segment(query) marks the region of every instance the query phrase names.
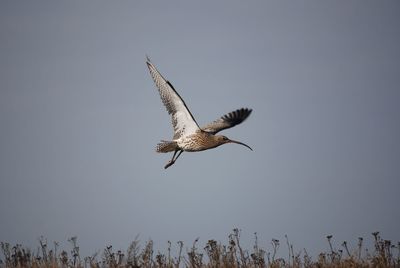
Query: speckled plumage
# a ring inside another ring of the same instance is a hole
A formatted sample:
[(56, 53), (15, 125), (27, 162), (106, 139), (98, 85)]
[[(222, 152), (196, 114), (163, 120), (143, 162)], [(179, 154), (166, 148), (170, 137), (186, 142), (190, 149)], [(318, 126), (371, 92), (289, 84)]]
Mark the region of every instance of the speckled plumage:
[[(156, 147), (156, 151), (161, 153), (174, 152), (172, 159), (166, 164), (165, 169), (173, 164), (183, 151), (192, 152), (201, 151), (217, 147), (223, 144), (230, 143), (235, 143), (243, 145), (251, 149), (248, 145), (237, 141), (231, 140), (224, 136), (215, 134), (224, 129), (230, 128), (243, 122), (249, 116), (252, 111), (251, 109), (243, 108), (231, 112), (208, 124), (201, 128), (198, 125), (190, 111), (183, 100), (174, 88), (170, 82), (166, 80), (152, 63), (147, 57), (147, 65), (151, 75), (156, 85), (163, 103), (171, 117), (172, 124), (174, 129), (173, 141), (166, 141), (162, 140)], [(175, 157), (179, 151), (179, 154)]]

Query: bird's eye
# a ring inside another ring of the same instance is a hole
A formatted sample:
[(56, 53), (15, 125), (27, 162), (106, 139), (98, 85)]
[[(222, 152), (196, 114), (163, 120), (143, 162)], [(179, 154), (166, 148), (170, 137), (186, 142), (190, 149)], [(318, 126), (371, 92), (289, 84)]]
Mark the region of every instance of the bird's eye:
[(228, 140), (228, 138), (224, 136), (223, 135), (223, 140)]

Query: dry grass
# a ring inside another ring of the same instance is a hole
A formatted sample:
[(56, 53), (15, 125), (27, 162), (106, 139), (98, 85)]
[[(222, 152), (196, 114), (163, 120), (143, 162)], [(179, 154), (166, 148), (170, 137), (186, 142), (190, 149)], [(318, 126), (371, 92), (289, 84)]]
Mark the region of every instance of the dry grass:
[(168, 241), (167, 253), (154, 252), (153, 241), (149, 239), (142, 248), (137, 237), (130, 245), (126, 252), (114, 251), (111, 245), (106, 247), (102, 254), (96, 254), (82, 259), (80, 255), (76, 237), (70, 238), (71, 248), (69, 253), (64, 250), (59, 253), (58, 243), (49, 246), (47, 242), (42, 236), (39, 240), (40, 246), (36, 254), (20, 245), (12, 246), (8, 243), (2, 241), (1, 246), (3, 255), (0, 259), (0, 267), (98, 267), (163, 267), (167, 268), (188, 267), (233, 267), (269, 267), (273, 268), (278, 267), (400, 267), (400, 242), (395, 245), (389, 240), (382, 239), (377, 231), (372, 234), (374, 241), (374, 250), (363, 249), (363, 238), (358, 238), (357, 248), (349, 249), (346, 240), (341, 244), (339, 250), (335, 250), (333, 244), (333, 237), (330, 235), (326, 237), (330, 250), (319, 254), (315, 261), (310, 257), (305, 249), (296, 254), (286, 235), (284, 245), (287, 250), (287, 258), (277, 258), (277, 254), (282, 242), (276, 239), (271, 240), (272, 251), (268, 252), (259, 247), (256, 233), (253, 249), (249, 250), (244, 250), (240, 244), (240, 231), (236, 228), (228, 237), (228, 244), (224, 245), (214, 240), (209, 240), (203, 248), (199, 248), (197, 238), (189, 249), (184, 250), (184, 245), (182, 241), (177, 242), (178, 249), (175, 254), (171, 253), (172, 244)]

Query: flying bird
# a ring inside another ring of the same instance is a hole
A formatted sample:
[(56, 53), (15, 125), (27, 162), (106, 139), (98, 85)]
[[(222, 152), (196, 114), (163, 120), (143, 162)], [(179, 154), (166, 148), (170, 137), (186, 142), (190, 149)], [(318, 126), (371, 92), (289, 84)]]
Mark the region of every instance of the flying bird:
[(174, 152), (171, 160), (163, 167), (166, 169), (175, 163), (179, 156), (184, 152), (196, 152), (214, 148), (227, 143), (234, 143), (242, 145), (252, 150), (250, 146), (238, 141), (232, 140), (222, 135), (215, 135), (220, 131), (237, 125), (243, 122), (250, 114), (252, 110), (247, 108), (243, 108), (233, 111), (202, 127), (199, 126), (184, 101), (169, 81), (165, 79), (157, 69), (151, 62), (147, 56), (147, 66), (159, 92), (162, 101), (168, 112), (171, 116), (174, 133), (172, 141), (161, 140), (156, 147), (156, 152), (163, 153)]

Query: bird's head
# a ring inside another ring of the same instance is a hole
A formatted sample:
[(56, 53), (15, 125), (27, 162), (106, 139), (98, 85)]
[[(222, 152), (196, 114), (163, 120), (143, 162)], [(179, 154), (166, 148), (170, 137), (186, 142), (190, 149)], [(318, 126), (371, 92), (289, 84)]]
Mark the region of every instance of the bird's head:
[(216, 135), (217, 141), (219, 144), (220, 145), (228, 143), (234, 143), (242, 145), (250, 149), (251, 150), (253, 149), (249, 146), (241, 142), (233, 140), (230, 139), (225, 136), (221, 135)]

